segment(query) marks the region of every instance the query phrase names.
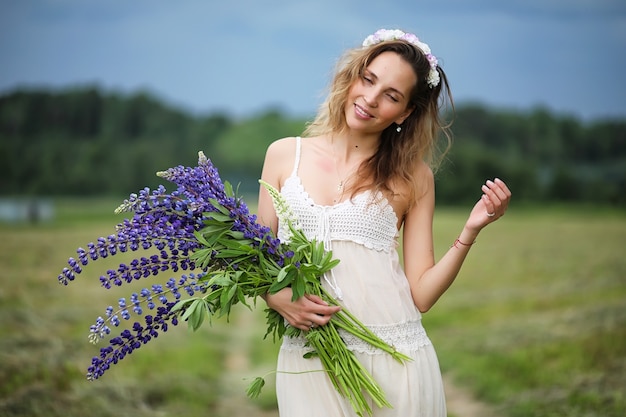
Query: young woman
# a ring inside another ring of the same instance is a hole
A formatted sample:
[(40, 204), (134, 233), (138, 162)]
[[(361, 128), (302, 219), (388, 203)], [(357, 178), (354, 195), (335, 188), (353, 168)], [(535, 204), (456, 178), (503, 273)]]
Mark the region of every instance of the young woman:
[[(449, 98), (447, 78), (429, 47), (414, 35), (397, 30), (380, 30), (366, 39), (361, 47), (347, 52), (337, 69), (326, 101), (302, 138), (287, 138), (276, 141), (267, 149), (262, 178), (281, 191), (296, 215), (307, 237), (321, 240), (341, 263), (321, 279), (338, 301), (383, 339), (414, 359), (404, 364), (360, 341), (347, 339), (346, 343), (382, 387), (393, 408), (374, 408), (374, 416), (446, 416), (445, 398), (437, 357), (421, 323), (421, 313), (428, 311), (454, 281), (469, 250), (481, 229), (501, 217), (507, 208), (511, 194), (505, 183), (498, 179), (483, 184), (481, 197), (472, 210), (456, 241), (437, 263), (434, 258), (432, 229), (435, 198), (433, 171), (437, 160), (438, 138), (449, 138), (438, 114), (440, 99)], [(353, 408), (335, 390), (325, 372), (306, 372), (323, 369), (316, 358), (305, 359), (305, 339), (285, 337), (278, 358), (277, 391), (280, 414), (287, 417), (354, 416)], [(340, 307), (331, 307), (317, 297), (306, 296), (292, 302), (290, 288), (266, 296), (268, 306), (281, 314), (290, 325), (306, 331), (313, 327), (325, 325)], [(261, 187), (258, 212), (260, 221), (278, 231), (278, 222), (269, 194)], [(401, 228), (404, 261), (402, 266), (397, 253)]]

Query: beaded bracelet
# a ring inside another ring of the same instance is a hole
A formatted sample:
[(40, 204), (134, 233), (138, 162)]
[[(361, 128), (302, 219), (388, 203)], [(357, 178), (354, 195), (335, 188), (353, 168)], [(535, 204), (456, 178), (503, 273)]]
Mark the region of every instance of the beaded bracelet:
[(462, 244), (461, 245), (469, 247), (475, 243), (477, 241), (475, 240), (471, 243), (465, 243), (459, 240), (459, 238), (457, 238), (451, 246), (452, 247), (459, 249), (460, 248), (456, 245), (458, 244)]

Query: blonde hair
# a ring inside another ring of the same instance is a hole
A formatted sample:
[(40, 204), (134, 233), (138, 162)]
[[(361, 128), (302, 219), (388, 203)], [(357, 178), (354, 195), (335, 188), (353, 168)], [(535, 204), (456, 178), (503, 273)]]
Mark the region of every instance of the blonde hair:
[[(428, 60), (420, 49), (406, 41), (398, 40), (379, 43), (370, 47), (349, 50), (340, 60), (327, 97), (314, 120), (308, 125), (304, 133), (308, 136), (327, 135), (344, 131), (347, 127), (345, 117), (345, 105), (350, 89), (355, 81), (361, 78), (368, 65), (380, 54), (390, 51), (396, 53), (412, 67), (417, 77), (417, 82), (410, 95), (408, 107), (414, 109), (403, 123), (401, 132), (397, 132), (394, 123), (382, 132), (378, 149), (373, 156), (363, 162), (357, 172), (357, 184), (351, 191), (353, 196), (358, 192), (365, 189), (379, 190), (388, 194), (393, 194), (392, 185), (394, 181), (400, 181), (408, 185), (411, 191), (410, 200), (412, 205), (416, 200), (414, 175), (417, 164), (424, 160), (435, 172), (443, 157), (450, 147), (451, 141), (450, 124), (444, 124), (440, 118), (439, 111), (446, 101), (446, 96), (453, 109), (453, 101), (449, 89), (447, 78), (443, 70), (437, 66), (441, 81), (437, 86), (431, 88), (427, 83), (428, 74), (431, 68)], [(445, 88), (446, 94), (440, 94)]]

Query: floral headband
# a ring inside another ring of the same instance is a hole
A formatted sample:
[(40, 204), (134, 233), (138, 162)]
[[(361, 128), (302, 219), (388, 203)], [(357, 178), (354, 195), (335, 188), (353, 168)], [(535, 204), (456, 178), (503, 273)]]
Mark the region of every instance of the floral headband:
[(414, 45), (424, 53), (430, 64), (430, 70), (426, 81), (430, 88), (436, 87), (440, 82), (440, 77), (437, 70), (438, 60), (431, 52), (430, 48), (427, 44), (420, 41), (417, 36), (411, 33), (406, 33), (400, 30), (396, 30), (380, 29), (373, 34), (368, 36), (362, 43), (362, 47), (369, 47), (386, 41), (403, 40), (408, 42)]

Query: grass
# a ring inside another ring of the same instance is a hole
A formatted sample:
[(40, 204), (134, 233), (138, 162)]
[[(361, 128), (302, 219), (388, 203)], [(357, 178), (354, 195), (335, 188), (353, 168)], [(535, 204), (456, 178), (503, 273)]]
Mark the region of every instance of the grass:
[[(503, 220), (482, 232), (455, 284), (423, 319), (437, 350), (443, 370), (484, 400), (495, 405), (503, 416), (622, 416), (626, 403), (626, 215), (618, 211), (563, 208), (511, 210)], [(121, 256), (96, 262), (68, 287), (57, 285), (56, 276), (77, 247), (111, 232), (121, 217), (111, 214), (118, 201), (102, 200), (57, 201), (55, 221), (38, 225), (0, 225), (0, 415), (7, 416), (180, 416), (275, 416), (276, 403), (271, 382), (260, 399), (252, 401), (245, 397), (246, 378), (258, 377), (273, 369), (277, 348), (270, 340), (261, 341), (264, 333), (262, 308), (254, 313), (238, 310), (227, 325), (223, 319), (192, 333), (182, 324), (132, 355), (95, 382), (85, 381), (85, 370), (98, 348), (86, 342), (89, 326), (107, 305), (147, 284), (105, 291), (98, 286), (100, 273), (124, 260)], [(440, 257), (456, 237), (467, 212), (440, 208), (435, 219), (437, 253)]]
[[(425, 324), (438, 350), (443, 369), (452, 372), (460, 383), (472, 388), (480, 398), (498, 405), (504, 416), (621, 416), (626, 405), (626, 261), (624, 254), (626, 239), (626, 219), (623, 214), (609, 211), (593, 216), (586, 210), (571, 209), (513, 211), (496, 226), (486, 229), (480, 237), (454, 286), (425, 318)], [(447, 213), (436, 224), (436, 235), (454, 239), (448, 231)]]

